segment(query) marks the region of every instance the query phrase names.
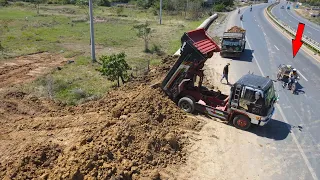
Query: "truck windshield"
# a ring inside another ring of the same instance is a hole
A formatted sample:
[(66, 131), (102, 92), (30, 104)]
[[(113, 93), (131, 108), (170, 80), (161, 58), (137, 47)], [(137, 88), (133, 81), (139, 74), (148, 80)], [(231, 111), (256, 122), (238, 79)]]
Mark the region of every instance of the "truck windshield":
[(272, 102), (275, 98), (275, 92), (274, 87), (272, 84), (265, 92), (266, 107), (270, 107)]
[(221, 43), (225, 46), (240, 46), (240, 41), (238, 40), (233, 40), (227, 39), (229, 40), (223, 40), (223, 43)]

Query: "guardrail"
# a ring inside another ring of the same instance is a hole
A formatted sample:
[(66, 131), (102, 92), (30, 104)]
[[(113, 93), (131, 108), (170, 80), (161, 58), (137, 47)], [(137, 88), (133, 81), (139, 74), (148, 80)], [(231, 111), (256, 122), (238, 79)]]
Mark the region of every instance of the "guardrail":
[[(280, 3), (278, 1), (277, 3), (271, 4), (266, 10), (267, 15), (279, 26), (283, 29), (287, 31), (291, 36), (295, 37), (296, 31), (297, 30), (291, 27), (290, 26), (279, 19), (278, 19), (271, 13), (271, 9), (276, 5)], [(320, 53), (320, 43), (316, 41), (307, 36), (303, 35), (302, 40), (302, 42), (314, 51), (318, 53)]]
[[(204, 28), (206, 30), (208, 29), (215, 19), (216, 20), (218, 18), (218, 14), (214, 13), (216, 14), (214, 14), (205, 20), (197, 29), (202, 28)], [(180, 47), (174, 54), (175, 56), (179, 56), (180, 54)]]

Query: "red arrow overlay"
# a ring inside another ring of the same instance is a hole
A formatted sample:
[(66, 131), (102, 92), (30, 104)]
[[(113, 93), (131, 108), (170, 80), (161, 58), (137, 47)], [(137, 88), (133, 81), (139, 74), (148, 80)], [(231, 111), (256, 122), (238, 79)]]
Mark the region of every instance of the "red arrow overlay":
[(295, 57), (303, 43), (302, 41), (301, 41), (305, 25), (306, 24), (300, 23), (298, 24), (298, 28), (297, 30), (295, 39), (292, 39), (292, 44), (293, 58)]

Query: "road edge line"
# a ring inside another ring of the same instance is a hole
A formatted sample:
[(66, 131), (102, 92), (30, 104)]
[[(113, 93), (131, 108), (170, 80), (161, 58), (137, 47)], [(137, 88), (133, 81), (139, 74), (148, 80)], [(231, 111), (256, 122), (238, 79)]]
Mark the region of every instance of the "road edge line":
[[(267, 6), (264, 11), (264, 15), (267, 20), (276, 30), (282, 34), (287, 38), (290, 40), (292, 40), (292, 38), (290, 34), (286, 32), (283, 31), (280, 27), (275, 24), (266, 13), (267, 9)], [(314, 55), (314, 52), (309, 49), (305, 44), (304, 46), (304, 42), (301, 48), (304, 52), (308, 54), (310, 57), (318, 62), (320, 62), (320, 57), (317, 56), (319, 55)]]

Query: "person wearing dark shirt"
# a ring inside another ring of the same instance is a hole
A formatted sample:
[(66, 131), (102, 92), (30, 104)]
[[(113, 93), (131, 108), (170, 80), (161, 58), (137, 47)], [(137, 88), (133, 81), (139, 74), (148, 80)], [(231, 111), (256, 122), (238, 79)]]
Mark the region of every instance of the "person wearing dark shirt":
[(225, 78), (227, 82), (227, 84), (229, 84), (228, 79), (228, 75), (229, 67), (230, 63), (226, 63), (228, 64), (224, 67), (223, 72), (223, 74), (221, 80), (220, 81), (221, 83), (224, 78)]

